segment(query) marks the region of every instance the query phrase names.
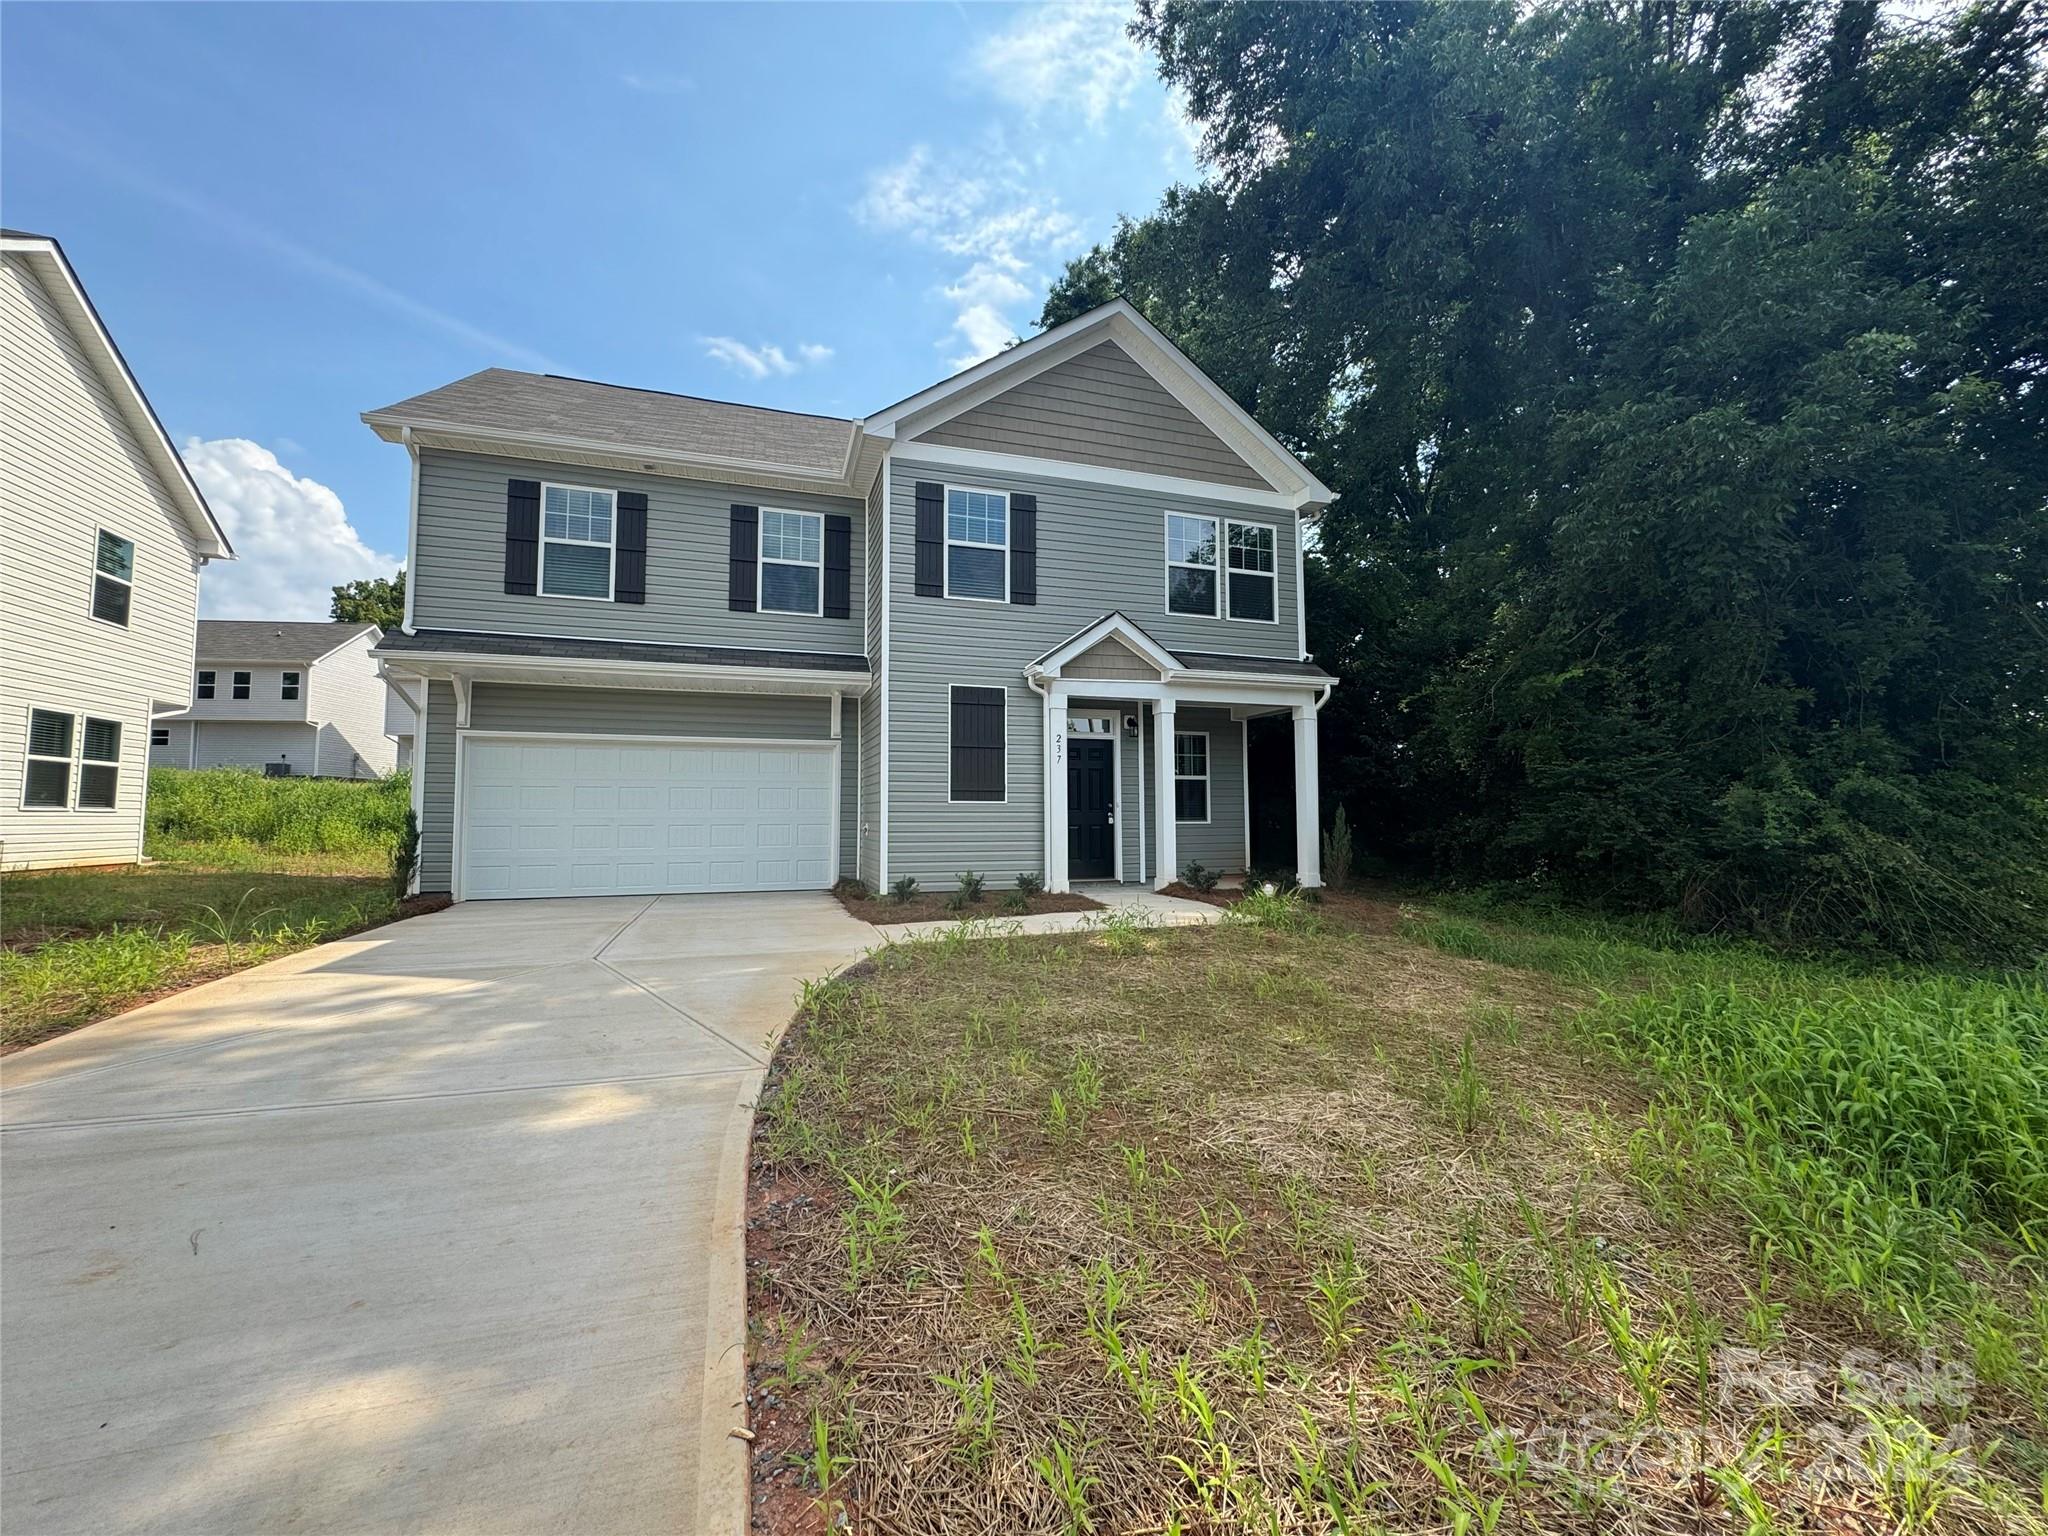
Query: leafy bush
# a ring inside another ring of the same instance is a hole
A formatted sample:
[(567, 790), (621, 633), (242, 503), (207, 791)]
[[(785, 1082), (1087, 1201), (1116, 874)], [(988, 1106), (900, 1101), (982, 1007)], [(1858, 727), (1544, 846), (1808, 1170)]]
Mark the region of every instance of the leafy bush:
[(1002, 905), (1004, 910), (1008, 913), (1019, 915), (1027, 913), (1029, 909), (1030, 894), (1022, 889), (1014, 889), (1005, 895)]
[(223, 767), (198, 771), (158, 767), (149, 773), (148, 834), (181, 841), (239, 841), (287, 853), (367, 852), (393, 848), (403, 832), (410, 807), (410, 780), (404, 773), (380, 780), (269, 779), (249, 769)]
[(956, 894), (960, 897), (962, 904), (981, 902), (986, 881), (981, 874), (968, 871), (959, 874)]
[(957, 912), (964, 912), (970, 900), (963, 887), (948, 894), (944, 903), (946, 911)]
[(1041, 894), (1044, 890), (1044, 879), (1037, 873), (1022, 872), (1016, 876), (1015, 885), (1017, 893), (1027, 899)]
[(915, 876), (905, 875), (892, 882), (890, 889), (891, 900), (899, 904), (909, 903), (918, 893), (918, 882)]
[(418, 865), (420, 830), (416, 813), (408, 802), (401, 831), (392, 849), (390, 875), (391, 889), (394, 899), (403, 900), (409, 894)]
[(1199, 891), (1206, 892), (1211, 891), (1219, 884), (1220, 872), (1206, 868), (1199, 861), (1191, 859), (1182, 871), (1182, 879), (1186, 884)]

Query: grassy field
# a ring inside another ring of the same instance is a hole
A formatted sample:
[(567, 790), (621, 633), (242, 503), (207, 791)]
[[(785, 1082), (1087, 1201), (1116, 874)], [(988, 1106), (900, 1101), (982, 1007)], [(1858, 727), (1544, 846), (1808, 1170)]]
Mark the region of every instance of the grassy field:
[(394, 803), (403, 818), (404, 782), (268, 781), (238, 772), (155, 770), (151, 779), (150, 864), (116, 869), (13, 874), (0, 881), (0, 1050), (14, 1050), (136, 1005), (140, 1002), (384, 920), (396, 911), (386, 874), (394, 832), (387, 832)]
[(855, 1528), (891, 1532), (1744, 1532), (2040, 1529), (2047, 1481), (2048, 997), (2039, 980), (1835, 969), (1639, 927), (1330, 901), (1320, 909), (1255, 898), (1221, 928), (932, 941), (883, 951), (859, 974), (812, 989), (758, 1113), (752, 1254), (754, 1427), (762, 1529), (822, 1528), (844, 1510)]

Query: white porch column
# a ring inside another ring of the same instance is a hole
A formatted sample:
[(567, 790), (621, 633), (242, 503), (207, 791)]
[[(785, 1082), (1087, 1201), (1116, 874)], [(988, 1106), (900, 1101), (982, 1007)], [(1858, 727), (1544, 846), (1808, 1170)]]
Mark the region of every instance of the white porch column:
[(1053, 892), (1065, 892), (1069, 890), (1067, 761), (1068, 703), (1064, 694), (1054, 693), (1046, 698), (1044, 758), (1045, 850), (1044, 873), (1047, 889)]
[(1175, 702), (1169, 697), (1154, 702), (1154, 797), (1157, 808), (1154, 889), (1162, 889), (1179, 878), (1174, 786), (1174, 741), (1176, 714)]
[(1295, 772), (1296, 858), (1297, 878), (1303, 887), (1321, 887), (1318, 736), (1317, 711), (1313, 704), (1303, 703), (1292, 706)]

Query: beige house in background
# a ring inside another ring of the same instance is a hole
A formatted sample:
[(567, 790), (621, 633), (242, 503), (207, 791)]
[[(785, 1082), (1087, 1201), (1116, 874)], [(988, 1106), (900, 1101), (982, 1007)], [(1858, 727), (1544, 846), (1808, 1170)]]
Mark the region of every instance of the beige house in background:
[(0, 231), (0, 869), (135, 862), (142, 856), (149, 736), (157, 719), (190, 706), (199, 574), (207, 560), (234, 558), (230, 545), (57, 242), (46, 236)]
[(150, 765), (184, 768), (245, 767), (280, 776), (366, 778), (389, 776), (397, 766), (398, 745), (387, 724), (389, 689), (369, 651), (383, 633), (376, 625), (309, 621), (200, 620), (190, 710), (154, 723), (150, 741)]

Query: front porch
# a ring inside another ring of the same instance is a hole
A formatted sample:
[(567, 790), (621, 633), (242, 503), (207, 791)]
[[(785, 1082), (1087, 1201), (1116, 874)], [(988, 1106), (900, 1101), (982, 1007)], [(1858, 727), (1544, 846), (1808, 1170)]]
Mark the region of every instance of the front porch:
[(1254, 806), (1274, 792), (1254, 775), (1250, 722), (1277, 715), (1292, 722), (1292, 861), (1303, 886), (1321, 885), (1316, 716), (1334, 681), (1309, 664), (1250, 657), (1175, 655), (1120, 615), (1110, 614), (1034, 663), (1025, 676), (1044, 702), (1044, 845), (1048, 888), (1068, 892), (1079, 882), (1143, 883), (1158, 891), (1175, 882), (1190, 859), (1219, 871), (1238, 873), (1252, 864)]

